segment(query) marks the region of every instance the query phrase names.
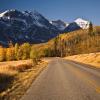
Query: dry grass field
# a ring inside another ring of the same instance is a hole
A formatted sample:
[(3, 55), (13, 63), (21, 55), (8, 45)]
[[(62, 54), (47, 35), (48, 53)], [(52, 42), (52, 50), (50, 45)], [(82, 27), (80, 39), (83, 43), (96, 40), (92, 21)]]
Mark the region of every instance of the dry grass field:
[(97, 68), (100, 68), (100, 52), (96, 53), (92, 53), (86, 54), (82, 54), (71, 56), (65, 57), (65, 59), (66, 59), (78, 62), (91, 65)]
[(39, 63), (37, 65), (33, 65), (32, 60), (21, 60), (19, 61), (12, 61), (4, 62), (0, 62), (0, 100), (19, 100), (19, 99), (25, 92), (30, 86), (33, 81), (39, 74), (47, 65), (48, 62), (44, 61), (37, 62)]

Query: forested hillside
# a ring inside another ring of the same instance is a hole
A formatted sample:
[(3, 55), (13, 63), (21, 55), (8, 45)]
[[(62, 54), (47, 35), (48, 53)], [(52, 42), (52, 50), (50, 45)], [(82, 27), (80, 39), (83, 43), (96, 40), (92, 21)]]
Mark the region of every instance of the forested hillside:
[(93, 27), (91, 24), (89, 28), (90, 29), (87, 29), (83, 30), (83, 29), (67, 33), (62, 34), (58, 36), (52, 40), (48, 42), (48, 55), (50, 55), (50, 51), (52, 52), (51, 55), (52, 56), (56, 55), (57, 56), (66, 56), (78, 54), (88, 53), (95, 52), (99, 52), (100, 50), (100, 28), (99, 26)]
[(12, 43), (10, 43), (8, 48), (0, 47), (0, 61), (18, 60), (23, 60), (32, 58), (33, 59), (36, 61), (38, 59), (42, 57), (56, 57), (54, 56), (62, 57), (72, 55), (87, 53), (100, 52), (100, 28), (99, 26), (95, 27), (94, 28), (91, 24), (89, 28), (90, 29), (82, 29), (75, 31), (67, 33), (64, 33), (59, 35), (55, 38), (54, 38), (48, 42), (47, 43), (35, 44), (23, 43), (25, 44), (19, 45), (17, 42), (14, 46)]

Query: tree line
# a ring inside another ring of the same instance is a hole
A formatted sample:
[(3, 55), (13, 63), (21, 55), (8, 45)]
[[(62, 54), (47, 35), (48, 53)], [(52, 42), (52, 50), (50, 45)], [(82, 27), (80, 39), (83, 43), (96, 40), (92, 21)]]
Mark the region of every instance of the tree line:
[(0, 47), (0, 61), (5, 61), (20, 60), (33, 59), (34, 62), (36, 63), (41, 57), (41, 55), (39, 51), (34, 48), (34, 45), (27, 43), (23, 43), (25, 44), (19, 45), (17, 42), (13, 47), (13, 44), (11, 43), (9, 43), (9, 47), (8, 48)]
[[(52, 46), (47, 48), (46, 52), (46, 56), (49, 56), (47, 57), (51, 56), (56, 57), (54, 56), (59, 57), (63, 57), (73, 55), (85, 53), (98, 52), (100, 52), (100, 33), (98, 33), (96, 29), (94, 29), (92, 22), (90, 22), (89, 27), (87, 30), (83, 30), (83, 29), (69, 33), (62, 34), (62, 35), (58, 35), (57, 37), (53, 39), (53, 44)], [(62, 37), (63, 34), (64, 38), (62, 38)]]
[[(13, 47), (13, 45), (10, 41), (9, 46), (8, 48), (0, 47), (0, 61), (6, 61), (19, 60), (34, 59), (32, 60), (36, 63), (41, 57), (62, 57), (78, 54), (85, 53), (96, 52), (100, 51), (100, 33), (97, 32), (93, 27), (92, 23), (90, 23), (88, 30), (83, 30), (77, 31), (70, 33), (63, 33), (65, 34), (59, 35), (52, 40), (52, 45), (50, 45), (48, 44), (46, 48), (42, 47), (42, 49), (37, 48), (39, 47), (34, 47), (34, 44), (25, 43), (21, 45), (20, 46), (17, 42)], [(62, 35), (65, 37), (66, 38), (62, 38)]]

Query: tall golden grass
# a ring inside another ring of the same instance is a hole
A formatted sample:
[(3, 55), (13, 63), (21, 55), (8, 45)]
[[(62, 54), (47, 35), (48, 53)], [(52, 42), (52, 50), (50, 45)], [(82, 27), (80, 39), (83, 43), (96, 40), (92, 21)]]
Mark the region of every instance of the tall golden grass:
[(100, 68), (100, 52), (95, 53), (83, 54), (82, 54), (70, 56), (66, 57), (66, 59), (78, 62), (91, 65), (97, 68)]
[(15, 78), (15, 75), (19, 73), (20, 72), (22, 72), (33, 67), (33, 65), (32, 60), (24, 60), (22, 61), (14, 61), (4, 62), (0, 62), (0, 92), (4, 91), (5, 89), (9, 88), (9, 85), (10, 87), (12, 83)]

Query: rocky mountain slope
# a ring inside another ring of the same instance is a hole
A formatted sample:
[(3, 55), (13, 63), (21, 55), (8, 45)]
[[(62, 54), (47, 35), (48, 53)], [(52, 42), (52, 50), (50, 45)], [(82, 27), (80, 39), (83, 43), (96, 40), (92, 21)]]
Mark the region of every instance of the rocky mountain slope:
[(68, 24), (61, 20), (57, 20), (55, 21), (51, 21), (49, 22), (59, 30), (62, 31), (68, 26)]
[[(13, 9), (12, 10), (8, 10), (2, 13), (0, 13), (0, 44), (4, 45), (8, 45), (9, 41), (12, 41), (14, 43), (18, 42), (19, 43), (27, 42), (32, 43), (39, 43), (46, 42), (52, 38), (56, 36), (60, 33), (72, 31), (77, 30), (81, 28), (86, 29), (84, 28), (88, 28), (88, 27), (87, 23), (89, 22), (82, 19), (78, 19), (73, 22), (74, 23), (69, 23), (69, 24), (64, 22), (60, 20), (54, 21), (50, 21), (47, 19), (41, 14), (36, 11), (31, 11), (33, 12), (27, 11), (20, 11)], [(82, 26), (83, 24), (84, 22), (84, 26)], [(86, 24), (87, 26), (87, 27), (85, 26)]]
[(30, 42), (34, 43), (45, 42), (49, 40), (51, 38), (57, 35), (58, 31), (59, 33), (58, 29), (51, 24), (50, 24), (48, 20), (39, 13), (35, 11), (31, 12), (25, 11), (26, 12), (21, 12), (17, 10), (8, 10), (0, 14), (0, 39), (1, 43), (5, 43), (6, 44), (10, 41), (15, 42), (13, 43), (18, 42)]

